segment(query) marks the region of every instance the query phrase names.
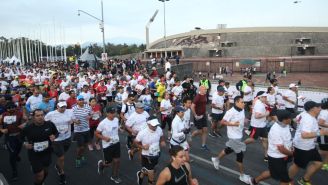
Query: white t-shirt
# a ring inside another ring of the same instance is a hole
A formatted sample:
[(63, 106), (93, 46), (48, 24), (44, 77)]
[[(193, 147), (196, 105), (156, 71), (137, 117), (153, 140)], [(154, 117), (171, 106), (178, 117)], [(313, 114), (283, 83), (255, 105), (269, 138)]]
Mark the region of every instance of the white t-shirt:
[(212, 99), (212, 104), (216, 105), (215, 106), (220, 108), (221, 109), (212, 108), (212, 113), (217, 114), (221, 114), (223, 113), (224, 101), (224, 97), (219, 95), (216, 93), (214, 93)]
[(45, 115), (45, 121), (49, 121), (53, 122), (57, 129), (59, 133), (59, 136), (54, 140), (57, 141), (62, 141), (71, 137), (71, 126), (72, 122), (75, 118), (72, 109), (66, 109), (65, 112), (61, 113), (56, 110), (54, 111), (52, 111)]
[(228, 138), (233, 139), (241, 139), (243, 136), (243, 130), (244, 126), (245, 114), (244, 110), (240, 111), (240, 112), (235, 109), (236, 108), (230, 108), (225, 114), (223, 118), (223, 120), (225, 120), (229, 122), (239, 122), (239, 126), (227, 126), (227, 134)]
[(146, 124), (148, 117), (149, 119), (149, 114), (145, 111), (141, 114), (140, 114), (136, 112), (132, 113), (128, 119), (127, 120), (125, 125), (132, 128), (133, 131), (138, 133), (141, 129), (142, 130), (147, 127), (147, 122)]
[(122, 106), (121, 112), (124, 113), (124, 117), (127, 119), (129, 118), (131, 114), (135, 112), (135, 106), (134, 104), (130, 104), (128, 101), (125, 105), (125, 102)]
[(26, 103), (26, 104), (30, 104), (30, 108), (32, 112), (33, 111), (38, 108), (41, 103), (43, 98), (41, 94), (40, 93), (37, 97), (33, 95), (29, 97)]
[[(177, 145), (181, 142), (186, 140), (186, 137), (183, 131), (185, 129), (185, 125), (183, 119), (182, 119), (177, 115), (176, 115), (172, 122), (172, 130), (171, 128), (172, 136), (170, 142), (171, 144), (176, 145)], [(179, 143), (177, 143), (178, 141)]]
[(141, 142), (143, 146), (144, 145), (148, 144), (149, 145), (149, 149), (147, 150), (142, 149), (142, 155), (149, 156), (158, 156), (160, 151), (160, 139), (163, 135), (163, 132), (161, 128), (159, 127), (157, 127), (155, 131), (150, 130), (149, 127), (147, 127), (139, 132), (135, 139), (137, 142)]
[(318, 123), (316, 118), (307, 113), (302, 113), (302, 117), (300, 118), (300, 122), (298, 127), (297, 127), (293, 142), (295, 147), (302, 150), (306, 150), (307, 151), (315, 148), (315, 142), (317, 138), (305, 139), (302, 138), (301, 133), (306, 132), (317, 132), (319, 129)]
[(108, 120), (110, 119), (106, 118), (100, 122), (96, 130), (102, 134), (102, 135), (111, 139), (109, 140), (111, 141), (107, 142), (103, 140), (102, 139), (102, 144), (103, 148), (106, 148), (110, 146), (119, 142), (119, 137), (118, 133), (119, 129), (119, 122), (118, 118), (115, 117), (113, 120)]
[(234, 87), (230, 86), (227, 90), (228, 98), (229, 96), (229, 101), (230, 103), (234, 103), (234, 98), (240, 94), (239, 91), (237, 91)]
[[(289, 89), (289, 90), (286, 91), (283, 96), (287, 97), (288, 99), (296, 103), (297, 97), (295, 92)], [(285, 107), (288, 108), (295, 108), (295, 105), (287, 101), (285, 101)]]
[(170, 100), (163, 99), (161, 102), (160, 107), (164, 108), (166, 110), (161, 112), (161, 113), (166, 115), (170, 115), (172, 110), (172, 105), (170, 101)]
[(260, 119), (255, 118), (255, 113), (259, 113), (263, 115), (267, 112), (266, 111), (265, 104), (263, 103), (259, 100), (257, 101), (256, 101), (252, 112), (251, 121), (251, 126), (254, 127), (258, 128), (262, 128), (266, 127), (266, 117), (258, 118)]
[(244, 95), (243, 100), (246, 102), (251, 102), (253, 100), (253, 96), (252, 89), (250, 86), (246, 86), (244, 89), (244, 93), (250, 93), (246, 95)]
[(273, 93), (273, 95), (269, 94), (267, 94), (267, 100), (270, 106), (270, 107), (274, 107), (274, 106), (276, 102), (276, 97)]
[(191, 127), (190, 123), (191, 125), (190, 121), (191, 113), (191, 109), (190, 108), (186, 110), (184, 114), (184, 118), (183, 119), (185, 124), (185, 128), (190, 128)]
[(182, 86), (174, 86), (171, 91), (174, 95), (173, 100), (176, 100), (177, 98), (181, 98), (181, 97), (183, 90)]
[(287, 125), (284, 127), (278, 124), (279, 123), (274, 123), (269, 132), (268, 137), (268, 154), (270, 157), (277, 158), (283, 158), (287, 156), (288, 155), (283, 154), (278, 150), (278, 146), (284, 145), (285, 148), (291, 150), (292, 146), (292, 138), (289, 125)]
[[(318, 120), (321, 119), (325, 121), (325, 125), (326, 124), (328, 123), (328, 110), (326, 110), (322, 109), (320, 112), (319, 117), (318, 115)], [(324, 127), (320, 127), (321, 129), (328, 130), (328, 128)]]
[(144, 94), (140, 96), (139, 101), (140, 101), (145, 105), (149, 107), (150, 107), (152, 102), (152, 98), (150, 94)]
[(81, 92), (80, 95), (82, 95), (84, 99), (85, 104), (86, 103), (89, 103), (89, 101), (91, 97), (91, 93), (88, 91), (89, 92), (84, 93), (86, 92)]

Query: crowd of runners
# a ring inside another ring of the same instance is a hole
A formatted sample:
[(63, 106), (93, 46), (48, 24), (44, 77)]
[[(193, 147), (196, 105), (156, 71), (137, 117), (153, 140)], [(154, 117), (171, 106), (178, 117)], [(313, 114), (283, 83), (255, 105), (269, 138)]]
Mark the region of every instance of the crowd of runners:
[[(65, 154), (72, 144), (77, 145), (75, 167), (82, 168), (86, 160), (86, 152), (94, 150), (103, 150), (103, 155), (99, 157), (97, 172), (101, 175), (107, 167), (112, 168), (111, 181), (118, 184), (123, 182), (119, 175), (125, 168), (120, 166), (121, 150), (120, 138), (126, 137), (126, 146), (129, 159), (140, 161), (140, 170), (136, 172), (136, 184), (179, 185), (199, 185), (197, 179), (193, 178), (190, 164), (192, 160), (189, 155), (189, 151), (196, 147), (209, 151), (217, 152), (217, 156), (211, 158), (215, 170), (220, 170), (220, 161), (227, 155), (235, 152), (237, 168), (240, 173), (239, 180), (247, 184), (256, 184), (270, 177), (285, 185), (294, 184), (311, 185), (311, 177), (319, 170), (328, 171), (328, 98), (323, 98), (321, 104), (311, 101), (305, 103), (303, 112), (297, 112), (298, 87), (292, 83), (287, 91), (281, 92), (278, 87), (278, 80), (272, 78), (266, 91), (256, 91), (251, 78), (247, 75), (235, 85), (220, 79), (215, 91), (211, 91), (211, 82), (205, 77), (199, 81), (199, 85), (195, 85), (191, 76), (178, 79), (169, 62), (164, 63), (166, 71), (163, 75), (158, 73), (155, 66), (148, 70), (139, 62), (114, 60), (102, 65), (100, 71), (61, 63), (57, 65), (47, 64), (36, 64), (30, 67), (1, 65), (0, 80), (1, 95), (0, 100), (0, 135), (4, 137), (6, 149), (9, 153), (9, 161), (12, 172), (12, 181), (17, 180), (19, 172), (18, 164), (22, 147), (26, 148), (34, 177), (34, 185), (42, 185), (47, 177), (49, 167), (52, 163), (52, 154), (56, 156), (54, 164), (60, 184), (66, 184), (65, 161)], [(263, 147), (263, 165), (268, 165), (268, 170), (258, 174), (246, 175), (242, 161), (247, 160), (247, 145), (254, 143), (259, 139)], [(228, 137), (225, 147), (221, 152), (207, 146), (207, 137)], [(172, 160), (164, 169), (154, 169), (161, 160), (161, 152), (167, 146)], [(307, 169), (300, 179), (294, 179), (300, 168)], [(191, 145), (195, 137), (201, 137), (201, 146)]]

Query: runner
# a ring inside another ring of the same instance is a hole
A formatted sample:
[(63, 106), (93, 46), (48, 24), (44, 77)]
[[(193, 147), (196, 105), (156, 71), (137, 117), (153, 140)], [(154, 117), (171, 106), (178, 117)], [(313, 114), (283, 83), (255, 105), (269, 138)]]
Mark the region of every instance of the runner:
[[(218, 136), (222, 137), (222, 136), (219, 131), (220, 127), (221, 129), (222, 127), (220, 123), (224, 115), (224, 96), (225, 90), (222, 86), (218, 86), (217, 91), (217, 92), (213, 94), (212, 99), (212, 103), (211, 108), (212, 106), (211, 123), (211, 127), (212, 131), (210, 133), (209, 131), (209, 136), (214, 137), (218, 137)], [(219, 125), (219, 129), (218, 127)]]
[(204, 86), (200, 86), (199, 88), (199, 92), (194, 99), (193, 103), (191, 107), (192, 112), (194, 117), (195, 125), (197, 129), (197, 130), (192, 133), (192, 135), (193, 137), (199, 135), (201, 136), (201, 149), (208, 151), (209, 151), (209, 149), (206, 144), (208, 130), (207, 126), (206, 111), (206, 102), (208, 101), (206, 97), (206, 87)]
[[(267, 94), (263, 92), (259, 92), (257, 95), (258, 99), (255, 103), (252, 114), (251, 119), (250, 127), (249, 130), (251, 131), (248, 139), (245, 140), (245, 143), (248, 144), (254, 143), (255, 141), (256, 140), (260, 137), (262, 144), (264, 152), (264, 161), (266, 162), (268, 161), (267, 152), (268, 145), (267, 138), (267, 132), (266, 125), (267, 127), (266, 118), (270, 114), (267, 110), (265, 104), (267, 101)], [(247, 106), (246, 103), (245, 106)]]
[(96, 147), (96, 150), (100, 150), (101, 148), (100, 144), (100, 140), (96, 138), (94, 142), (94, 134), (98, 125), (100, 122), (101, 116), (102, 118), (101, 108), (100, 104), (97, 104), (97, 102), (95, 98), (90, 98), (89, 100), (89, 104), (91, 108), (91, 114), (89, 122), (90, 132), (90, 138), (91, 140), (88, 146), (89, 150), (92, 151), (94, 146)]
[(168, 140), (169, 141), (171, 137), (171, 131), (172, 115), (171, 116), (173, 107), (170, 100), (170, 96), (169, 92), (165, 92), (164, 95), (164, 100), (163, 98), (160, 104), (161, 120), (161, 127), (164, 133), (166, 125), (168, 126), (168, 132), (167, 136)]
[(117, 184), (121, 183), (122, 181), (119, 176), (120, 158), (120, 144), (118, 132), (119, 130), (119, 121), (117, 117), (115, 115), (116, 111), (115, 107), (111, 106), (106, 108), (106, 110), (107, 114), (105, 119), (100, 122), (95, 132), (96, 137), (102, 140), (103, 152), (103, 160), (99, 160), (98, 163), (98, 171), (99, 175), (104, 173), (104, 168), (109, 167), (111, 163), (113, 167), (112, 174), (110, 178), (111, 180)]
[(190, 128), (187, 128), (183, 119), (186, 109), (183, 108), (185, 107), (179, 106), (175, 108), (176, 114), (172, 122), (172, 136), (170, 140), (171, 148), (175, 146), (182, 146), (185, 151), (185, 161), (188, 162), (189, 162), (190, 158), (189, 157), (189, 146), (187, 140), (187, 134), (191, 133), (190, 132)]
[[(320, 113), (318, 117), (319, 127), (320, 125), (321, 130), (328, 130), (328, 98), (324, 98), (321, 102), (321, 109)], [(320, 152), (323, 158), (323, 165), (322, 170), (328, 171), (328, 136), (321, 136), (317, 138), (319, 139), (318, 140)]]
[(294, 147), (294, 161), (292, 165), (289, 169), (289, 176), (292, 180), (300, 169), (298, 168), (306, 169), (304, 176), (297, 182), (302, 185), (311, 185), (310, 181), (312, 176), (322, 167), (322, 160), (320, 155), (315, 145), (316, 138), (320, 136), (328, 136), (328, 131), (323, 129), (319, 130), (318, 122), (316, 118), (320, 112), (320, 105), (312, 101), (309, 101), (304, 104), (304, 110), (307, 112), (303, 114), (299, 124), (296, 131), (293, 141)]
[(21, 159), (19, 155), (20, 152), (22, 147), (23, 142), (22, 144), (20, 137), (21, 130), (24, 128), (25, 124), (22, 123), (25, 121), (23, 118), (23, 113), (19, 110), (18, 110), (16, 105), (12, 102), (9, 102), (6, 106), (6, 112), (3, 113), (0, 120), (0, 133), (6, 134), (5, 135), (5, 142), (7, 149), (9, 153), (9, 159), (10, 165), (12, 169), (12, 181), (16, 181), (18, 178), (18, 173), (17, 164)]
[(75, 162), (76, 164), (76, 168), (78, 168), (82, 167), (82, 163), (86, 163), (86, 159), (83, 155), (87, 146), (88, 143), (89, 145), (90, 139), (90, 134), (89, 121), (91, 113), (91, 109), (89, 105), (88, 104), (84, 104), (84, 100), (83, 96), (79, 95), (77, 98), (78, 101), (76, 106), (74, 106), (72, 110), (74, 115), (77, 120), (78, 121), (74, 123), (74, 137), (77, 142), (77, 157)]
[(55, 126), (52, 122), (44, 120), (44, 114), (42, 110), (37, 109), (32, 112), (33, 119), (31, 123), (25, 126), (21, 133), (21, 137), (24, 141), (28, 141), (23, 143), (28, 152), (28, 158), (30, 162), (32, 170), (34, 174), (34, 185), (42, 185), (44, 182), (48, 174), (48, 168), (51, 163), (51, 147), (52, 143), (59, 134)]
[(160, 174), (157, 181), (156, 185), (198, 185), (198, 183), (197, 179), (193, 179), (192, 176), (191, 169), (190, 165), (186, 162), (186, 157), (185, 152), (183, 147), (179, 146), (172, 146), (169, 152), (171, 157), (171, 162)]
[(128, 133), (128, 141), (127, 139), (128, 151), (129, 159), (132, 160), (134, 155), (134, 153), (138, 151), (138, 148), (133, 147), (133, 143), (135, 139), (135, 138), (139, 132), (147, 127), (147, 123), (146, 125), (147, 120), (150, 116), (149, 115), (145, 110), (144, 112), (144, 105), (141, 103), (139, 102), (135, 104), (136, 108), (136, 111), (133, 113), (131, 115), (126, 122), (125, 126)]
[(160, 155), (160, 145), (165, 148), (165, 140), (163, 136), (163, 132), (161, 128), (157, 126), (161, 125), (160, 124), (157, 119), (157, 118), (154, 118), (147, 121), (148, 127), (143, 130), (139, 132), (134, 141), (137, 146), (142, 150), (141, 163), (142, 167), (140, 171), (137, 172), (137, 185), (141, 185), (145, 176), (148, 176), (148, 185), (153, 185), (155, 180), (155, 167), (158, 163), (158, 162)]
[(251, 185), (255, 185), (262, 181), (271, 177), (274, 179), (279, 181), (281, 185), (289, 185), (291, 181), (289, 177), (288, 170), (288, 164), (291, 160), (293, 155), (292, 136), (290, 130), (291, 118), (291, 112), (284, 110), (278, 110), (277, 113), (277, 120), (272, 126), (268, 135), (268, 170), (263, 172), (257, 177), (252, 179)]
[(240, 173), (239, 180), (247, 184), (249, 184), (251, 179), (250, 176), (245, 174), (244, 171), (244, 167), (243, 163), (244, 153), (246, 150), (246, 146), (244, 142), (242, 142), (244, 125), (245, 117), (245, 111), (244, 113), (245, 104), (242, 97), (240, 96), (236, 96), (234, 100), (234, 107), (228, 110), (222, 120), (222, 124), (226, 125), (227, 127), (227, 135), (229, 140), (226, 143), (226, 148), (221, 151), (218, 155), (218, 157), (212, 157), (211, 159), (213, 163), (215, 169), (219, 170), (219, 167), (220, 161), (223, 157), (232, 153), (233, 151), (236, 155), (236, 162)]
[(72, 111), (73, 110), (67, 109), (66, 110), (67, 106), (66, 102), (59, 102), (57, 105), (57, 110), (49, 112), (45, 117), (45, 121), (51, 121), (56, 127), (59, 133), (58, 137), (54, 140), (53, 145), (53, 151), (56, 156), (57, 156), (57, 160), (55, 166), (55, 168), (59, 177), (59, 180), (60, 184), (66, 184), (66, 176), (64, 170), (64, 164), (65, 154), (68, 150), (70, 148), (71, 142), (71, 123), (72, 125), (76, 121)]

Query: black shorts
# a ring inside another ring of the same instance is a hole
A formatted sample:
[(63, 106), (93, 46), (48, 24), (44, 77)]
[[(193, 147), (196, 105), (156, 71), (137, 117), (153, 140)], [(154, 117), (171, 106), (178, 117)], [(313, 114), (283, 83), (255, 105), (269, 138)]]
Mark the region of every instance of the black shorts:
[(147, 169), (148, 170), (154, 170), (155, 166), (158, 164), (159, 156), (148, 156), (142, 155), (141, 161), (142, 165), (142, 167)]
[(47, 153), (45, 154), (39, 155), (36, 157), (35, 155), (32, 160), (30, 160), (31, 167), (34, 174), (36, 174), (49, 167), (51, 163), (51, 153)]
[(323, 151), (328, 151), (328, 136), (321, 136), (317, 138), (317, 141), (319, 145), (319, 149)]
[(198, 120), (194, 119), (194, 121), (196, 128), (200, 130), (201, 129), (205, 127), (207, 127), (207, 122), (206, 115), (202, 115), (204, 116), (202, 118)]
[(257, 137), (266, 138), (268, 137), (268, 131), (266, 127), (262, 128), (258, 128), (250, 126), (249, 131), (250, 129), (250, 138), (257, 139), (259, 138)]
[(291, 181), (291, 180), (289, 177), (287, 165), (288, 165), (288, 160), (284, 158), (273, 158), (269, 156), (268, 157), (268, 167), (272, 178), (281, 182), (287, 183)]
[(270, 113), (269, 116), (276, 116), (277, 114), (277, 108), (275, 107), (273, 108), (272, 108)]
[(305, 169), (307, 167), (308, 163), (312, 161), (316, 161), (321, 162), (322, 160), (322, 159), (317, 149), (316, 148), (309, 150), (308, 151), (299, 149), (295, 147), (294, 154), (294, 163), (299, 167)]
[(66, 139), (62, 141), (57, 141), (53, 142), (52, 146), (53, 148), (53, 153), (58, 157), (60, 157), (64, 155), (68, 150), (71, 144), (71, 138), (67, 138), (69, 139)]
[(114, 160), (112, 159), (120, 158), (120, 142), (117, 143), (112, 145), (108, 147), (103, 149), (103, 153), (105, 162), (107, 164), (111, 163)]
[(75, 132), (74, 135), (74, 139), (76, 140), (78, 148), (79, 147), (83, 146), (90, 142), (91, 138), (90, 136), (90, 132), (88, 131), (84, 131), (86, 132)]
[(224, 113), (219, 114), (213, 113), (211, 113), (211, 117), (213, 122), (218, 122), (222, 120), (224, 116)]

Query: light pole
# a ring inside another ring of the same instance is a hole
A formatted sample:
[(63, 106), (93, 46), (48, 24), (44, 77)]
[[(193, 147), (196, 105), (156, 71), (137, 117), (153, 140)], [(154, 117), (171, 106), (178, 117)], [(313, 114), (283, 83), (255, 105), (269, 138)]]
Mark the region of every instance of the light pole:
[(100, 21), (100, 29), (102, 33), (103, 45), (103, 53), (107, 52), (105, 50), (105, 40), (104, 27), (104, 23), (103, 8), (103, 1), (101, 1), (101, 19), (97, 18), (97, 17), (90, 14), (85, 11), (81, 10), (78, 10), (78, 16), (80, 16), (80, 12), (81, 12), (99, 21)]
[(146, 50), (150, 49), (149, 48), (149, 27), (150, 25), (154, 20), (158, 12), (158, 11), (157, 9), (152, 17), (151, 17), (146, 26)]
[(170, 0), (160, 0), (158, 1), (163, 2), (164, 10), (164, 45), (165, 49), (164, 47), (165, 53), (165, 59), (167, 56), (167, 49), (166, 34), (166, 13), (165, 2)]

